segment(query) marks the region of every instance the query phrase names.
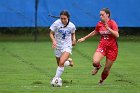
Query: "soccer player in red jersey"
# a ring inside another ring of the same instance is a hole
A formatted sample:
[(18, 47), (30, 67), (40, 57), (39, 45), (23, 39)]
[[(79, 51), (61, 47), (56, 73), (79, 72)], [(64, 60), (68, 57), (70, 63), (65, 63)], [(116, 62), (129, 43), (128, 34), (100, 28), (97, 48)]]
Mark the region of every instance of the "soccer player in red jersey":
[(84, 37), (80, 39), (78, 39), (78, 42), (82, 42), (89, 38), (94, 36), (98, 34), (98, 32), (101, 36), (101, 38), (98, 46), (95, 53), (94, 52), (93, 59), (93, 65), (94, 67), (92, 71), (92, 75), (95, 75), (101, 67), (100, 62), (106, 55), (106, 61), (104, 69), (101, 75), (101, 80), (100, 78), (99, 84), (102, 84), (105, 79), (106, 79), (109, 74), (111, 68), (113, 64), (117, 57), (118, 51), (118, 49), (117, 40), (116, 40), (119, 36), (118, 30), (118, 26), (114, 20), (110, 19), (110, 10), (107, 8), (102, 8), (104, 9), (100, 10), (100, 20), (96, 26), (95, 30), (90, 33)]

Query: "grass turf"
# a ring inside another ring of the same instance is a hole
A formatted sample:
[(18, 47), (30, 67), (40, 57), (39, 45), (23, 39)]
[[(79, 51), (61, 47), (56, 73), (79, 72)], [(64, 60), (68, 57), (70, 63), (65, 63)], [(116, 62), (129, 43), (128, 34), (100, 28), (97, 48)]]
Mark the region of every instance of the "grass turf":
[[(51, 47), (51, 43), (48, 39), (48, 41), (39, 42), (25, 41), (3, 41), (0, 42), (0, 93), (66, 93), (64, 92), (71, 93), (88, 93), (92, 92), (99, 93), (139, 93), (140, 85), (140, 70), (139, 65), (140, 65), (139, 61), (140, 51), (139, 52), (140, 46), (140, 42), (138, 37), (138, 41), (133, 40), (133, 41), (126, 40), (124, 41), (119, 40), (119, 53), (118, 57), (111, 70), (111, 72), (109, 76), (105, 81), (103, 86), (98, 86), (98, 82), (100, 78), (101, 71), (104, 69), (102, 68), (96, 76), (92, 76), (91, 74), (92, 66), (92, 56), (97, 46), (98, 42), (98, 41), (90, 39), (85, 42), (78, 44), (73, 48), (73, 52), (72, 59), (73, 59), (75, 63), (74, 67), (69, 67), (65, 68), (65, 70), (62, 76), (63, 82), (63, 86), (58, 88), (51, 87), (50, 85), (50, 81), (55, 74), (56, 69), (57, 67), (55, 59), (53, 50)], [(102, 60), (101, 64), (104, 65), (104, 60), (106, 59)]]

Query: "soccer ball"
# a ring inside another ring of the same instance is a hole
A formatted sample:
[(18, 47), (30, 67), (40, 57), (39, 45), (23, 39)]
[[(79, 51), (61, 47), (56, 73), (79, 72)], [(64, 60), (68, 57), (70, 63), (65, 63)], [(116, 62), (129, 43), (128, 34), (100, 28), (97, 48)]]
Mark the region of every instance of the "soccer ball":
[(50, 83), (51, 83), (51, 86), (56, 87), (61, 87), (62, 85), (62, 79), (57, 77), (54, 77)]

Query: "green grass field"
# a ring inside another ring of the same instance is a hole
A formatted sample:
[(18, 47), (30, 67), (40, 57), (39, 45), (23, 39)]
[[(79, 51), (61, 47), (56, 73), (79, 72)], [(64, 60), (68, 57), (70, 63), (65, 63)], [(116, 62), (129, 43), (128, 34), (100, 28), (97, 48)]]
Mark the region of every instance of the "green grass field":
[[(138, 36), (138, 40), (130, 40), (132, 41), (127, 40), (123, 41), (119, 40), (119, 53), (118, 57), (111, 70), (111, 72), (109, 76), (106, 81), (105, 81), (103, 86), (98, 86), (98, 82), (100, 78), (100, 74), (103, 69), (103, 67), (96, 76), (92, 76), (91, 74), (92, 66), (92, 56), (97, 46), (98, 42), (98, 41), (90, 39), (85, 42), (78, 44), (73, 49), (73, 53), (72, 58), (75, 62), (75, 64), (73, 68), (69, 67), (65, 68), (65, 70), (62, 76), (62, 78), (64, 82), (62, 87), (56, 88), (50, 86), (50, 80), (54, 77), (55, 73), (57, 67), (55, 59), (53, 50), (51, 47), (51, 43), (49, 40), (36, 42), (30, 41), (5, 41), (1, 40), (0, 43), (0, 93), (139, 93), (140, 87), (140, 66), (139, 68), (140, 62), (140, 40)], [(101, 63), (104, 67), (104, 59)]]

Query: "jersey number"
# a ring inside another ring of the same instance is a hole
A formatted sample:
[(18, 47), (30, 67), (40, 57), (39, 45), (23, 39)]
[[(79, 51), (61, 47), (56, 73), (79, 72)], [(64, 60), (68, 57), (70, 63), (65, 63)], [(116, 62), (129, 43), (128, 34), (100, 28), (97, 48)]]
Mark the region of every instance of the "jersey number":
[(103, 35), (104, 39), (109, 39), (109, 36), (107, 35)]
[(65, 39), (66, 35), (66, 32), (62, 33), (62, 39)]

